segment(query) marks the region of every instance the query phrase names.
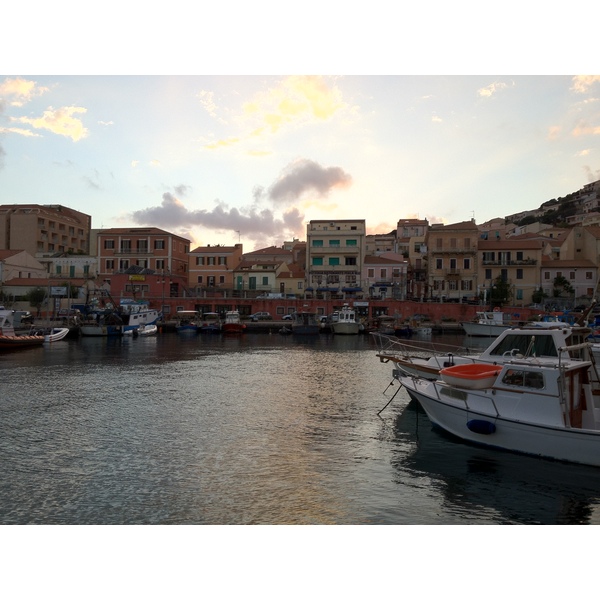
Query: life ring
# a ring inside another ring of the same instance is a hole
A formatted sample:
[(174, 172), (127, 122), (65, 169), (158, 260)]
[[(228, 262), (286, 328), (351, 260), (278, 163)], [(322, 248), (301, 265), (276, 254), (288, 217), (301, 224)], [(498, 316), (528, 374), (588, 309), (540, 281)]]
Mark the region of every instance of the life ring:
[(499, 307), (496, 307), (492, 310), (495, 312), (499, 312), (500, 308), (499, 310)]

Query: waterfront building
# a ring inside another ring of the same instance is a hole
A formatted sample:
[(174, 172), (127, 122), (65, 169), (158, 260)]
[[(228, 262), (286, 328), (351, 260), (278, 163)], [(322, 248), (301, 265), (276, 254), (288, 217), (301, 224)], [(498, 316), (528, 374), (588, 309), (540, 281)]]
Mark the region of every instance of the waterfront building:
[(199, 246), (189, 253), (189, 287), (196, 289), (199, 294), (217, 288), (224, 290), (232, 290), (234, 286), (234, 271), (242, 261), (243, 245), (238, 243), (233, 246), (216, 245)]
[(48, 257), (58, 253), (83, 254), (89, 254), (90, 242), (91, 217), (86, 214), (60, 205), (14, 204), (12, 205), (0, 205), (0, 249), (9, 250), (25, 250), (32, 256), (39, 258)]
[(428, 268), (429, 299), (439, 301), (452, 301), (459, 302), (464, 298), (468, 299), (475, 298), (477, 291), (477, 247), (479, 232), (473, 220), (447, 225), (433, 224), (429, 227), (426, 237)]
[(115, 228), (98, 230), (94, 231), (95, 243), (98, 261), (98, 277), (102, 279), (109, 279), (114, 274), (125, 271), (132, 266), (149, 269), (158, 273), (171, 274), (187, 278), (189, 257), (190, 240), (155, 227), (145, 228)]
[(366, 252), (366, 225), (364, 220), (338, 220), (334, 221), (318, 220), (311, 220), (307, 226), (306, 269), (307, 286), (306, 291), (318, 297), (326, 294), (345, 295), (351, 297), (367, 292), (361, 278)]

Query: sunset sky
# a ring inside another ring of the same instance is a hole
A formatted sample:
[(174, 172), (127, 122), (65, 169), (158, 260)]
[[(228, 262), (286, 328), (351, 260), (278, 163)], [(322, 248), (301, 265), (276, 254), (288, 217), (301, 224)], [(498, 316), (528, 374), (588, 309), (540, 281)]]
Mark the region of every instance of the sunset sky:
[[(25, 203), (62, 204), (92, 215), (92, 227), (157, 226), (190, 238), (193, 245), (242, 243), (247, 250), (306, 236), (306, 223), (313, 219), (366, 219), (368, 233), (390, 232), (402, 218), (426, 218), (432, 223), (451, 223), (475, 218), (477, 223), (527, 209), (577, 190), (600, 177), (600, 76), (552, 75), (345, 75), (242, 75), (52, 75), (52, 65), (44, 64), (38, 76), (18, 65), (0, 76), (0, 204)], [(113, 60), (103, 72), (119, 72)], [(232, 72), (230, 63), (221, 72)]]

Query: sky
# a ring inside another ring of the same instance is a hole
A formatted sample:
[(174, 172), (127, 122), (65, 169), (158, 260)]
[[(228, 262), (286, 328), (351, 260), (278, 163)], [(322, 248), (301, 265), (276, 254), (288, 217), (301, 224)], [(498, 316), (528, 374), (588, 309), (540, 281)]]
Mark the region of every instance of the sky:
[[(309, 220), (365, 219), (368, 233), (390, 233), (401, 218), (428, 219), (430, 223), (454, 223), (474, 218), (477, 223), (538, 207), (543, 202), (566, 195), (600, 178), (600, 76), (589, 73), (587, 38), (562, 36), (562, 47), (546, 32), (559, 23), (568, 32), (570, 19), (580, 27), (580, 16), (570, 13), (544, 21), (540, 15), (520, 10), (517, 22), (508, 10), (485, 20), (485, 27), (445, 27), (458, 8), (478, 3), (427, 3), (402, 14), (412, 20), (373, 23), (373, 15), (350, 11), (355, 2), (323, 4), (308, 0), (302, 13), (296, 12), (286, 28), (270, 26), (258, 8), (279, 6), (272, 2), (240, 3), (234, 20), (224, 10), (207, 9), (210, 22), (222, 25), (198, 33), (197, 22), (174, 0), (172, 12), (139, 11), (146, 3), (105, 3), (106, 10), (93, 14), (94, 27), (72, 27), (59, 36), (52, 22), (64, 27), (67, 9), (82, 11), (79, 3), (57, 1), (57, 10), (28, 13), (28, 38), (37, 41), (37, 50), (23, 43), (23, 29), (5, 27), (0, 42), (4, 73), (0, 71), (0, 204), (61, 204), (91, 215), (93, 228), (156, 226), (191, 239), (191, 246), (243, 243), (245, 251), (305, 238)], [(10, 7), (7, 23), (23, 16), (19, 7)], [(428, 17), (427, 44), (416, 26)], [(576, 61), (565, 61), (565, 47), (578, 49)], [(540, 29), (539, 41), (531, 36), (530, 20)], [(504, 7), (522, 6), (509, 0)], [(430, 20), (433, 5), (438, 20)], [(122, 18), (113, 19), (116, 6)]]

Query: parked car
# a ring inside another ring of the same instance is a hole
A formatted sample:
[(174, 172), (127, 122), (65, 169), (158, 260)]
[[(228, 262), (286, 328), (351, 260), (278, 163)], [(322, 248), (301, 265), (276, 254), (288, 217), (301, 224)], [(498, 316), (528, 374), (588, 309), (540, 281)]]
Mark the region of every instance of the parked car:
[(292, 320), (292, 316), (291, 314), (287, 314), (282, 317), (282, 320)]
[(250, 316), (250, 320), (256, 322), (260, 320), (272, 320), (272, 317), (269, 312), (263, 312), (265, 311), (261, 312), (257, 312), (251, 315)]

